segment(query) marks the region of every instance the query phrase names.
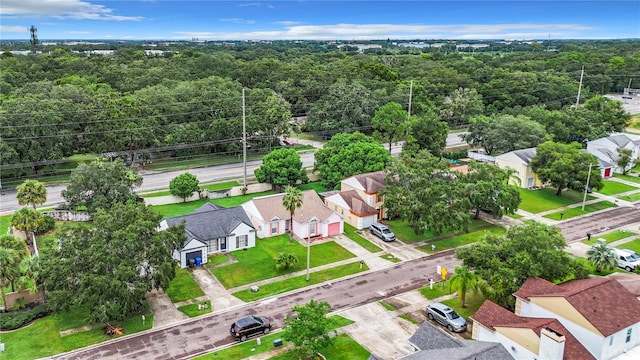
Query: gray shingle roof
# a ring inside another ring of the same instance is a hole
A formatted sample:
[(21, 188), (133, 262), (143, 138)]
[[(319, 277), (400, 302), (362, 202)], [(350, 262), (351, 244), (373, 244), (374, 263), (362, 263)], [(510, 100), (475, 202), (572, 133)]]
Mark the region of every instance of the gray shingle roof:
[(206, 240), (219, 238), (228, 236), (239, 224), (244, 223), (252, 228), (253, 227), (243, 208), (239, 206), (230, 208), (223, 208), (210, 203), (206, 203), (189, 215), (179, 216), (166, 219), (167, 225), (170, 226), (179, 225), (184, 219), (185, 223), (185, 229), (188, 240), (197, 239), (202, 241)]

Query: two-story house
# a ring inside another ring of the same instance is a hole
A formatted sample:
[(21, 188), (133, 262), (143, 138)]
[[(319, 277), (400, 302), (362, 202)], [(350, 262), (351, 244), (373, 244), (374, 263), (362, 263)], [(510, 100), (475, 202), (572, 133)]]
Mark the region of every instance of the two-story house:
[(339, 192), (326, 196), (324, 200), (327, 207), (343, 216), (345, 222), (357, 229), (362, 229), (367, 227), (374, 222), (385, 218), (384, 208), (383, 204), (384, 200), (380, 192), (386, 185), (387, 172), (379, 171), (352, 176), (342, 180)]

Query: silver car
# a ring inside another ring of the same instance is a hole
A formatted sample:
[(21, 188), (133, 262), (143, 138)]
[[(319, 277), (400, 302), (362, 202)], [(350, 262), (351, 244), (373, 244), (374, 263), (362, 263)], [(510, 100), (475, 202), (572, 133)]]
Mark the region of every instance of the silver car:
[(386, 225), (376, 222), (374, 222), (374, 223), (370, 225), (369, 229), (371, 233), (372, 234), (387, 242), (395, 241), (396, 239), (395, 235)]
[(446, 327), (449, 331), (456, 332), (462, 332), (466, 331), (467, 325), (466, 319), (449, 307), (439, 302), (430, 303), (426, 308), (427, 317), (431, 320), (434, 320)]

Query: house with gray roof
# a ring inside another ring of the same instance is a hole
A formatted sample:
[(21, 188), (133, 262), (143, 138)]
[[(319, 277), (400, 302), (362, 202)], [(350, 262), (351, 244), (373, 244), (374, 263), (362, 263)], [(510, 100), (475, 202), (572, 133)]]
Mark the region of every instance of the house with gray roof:
[[(596, 156), (600, 160), (608, 163), (615, 173), (622, 173), (624, 169), (617, 165), (617, 163), (620, 158), (619, 149), (626, 149), (631, 151), (631, 161), (627, 169), (634, 167), (634, 160), (640, 157), (640, 136), (638, 135), (623, 133), (613, 133), (608, 136), (590, 141), (587, 142), (587, 152), (588, 152)], [(606, 167), (602, 168), (603, 170), (602, 176), (606, 178), (613, 175), (609, 172), (605, 171)]]
[(455, 338), (428, 321), (424, 321), (409, 341), (414, 352), (400, 359), (405, 360), (432, 359), (463, 360), (512, 360), (515, 358), (498, 342), (479, 341), (462, 339)]
[(525, 188), (540, 187), (544, 184), (533, 171), (530, 164), (532, 159), (536, 156), (537, 150), (536, 148), (528, 148), (513, 151), (499, 155), (495, 157), (495, 164), (501, 168), (506, 169), (511, 169), (515, 171), (515, 175), (519, 179), (515, 185)]
[(173, 256), (183, 269), (189, 265), (191, 261), (206, 264), (209, 254), (221, 253), (248, 248), (255, 246), (256, 231), (244, 210), (241, 206), (229, 208), (220, 207), (211, 203), (207, 203), (188, 215), (174, 217), (163, 220), (160, 224), (159, 230), (164, 230), (172, 226), (178, 225), (184, 222), (187, 239), (182, 249), (174, 252)]

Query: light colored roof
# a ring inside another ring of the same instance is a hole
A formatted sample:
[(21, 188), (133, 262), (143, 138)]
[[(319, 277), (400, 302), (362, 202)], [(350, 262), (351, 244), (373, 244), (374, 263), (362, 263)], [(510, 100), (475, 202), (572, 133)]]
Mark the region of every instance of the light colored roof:
[[(306, 223), (314, 218), (320, 221), (326, 221), (334, 212), (326, 207), (318, 195), (314, 190), (307, 190), (302, 192), (303, 196), (303, 206), (295, 210), (294, 215), (294, 221), (300, 223)], [(285, 193), (270, 195), (261, 197), (257, 197), (251, 200), (264, 221), (268, 222), (277, 219), (290, 219), (290, 212), (281, 204)]]
[(373, 172), (355, 175), (343, 180), (353, 185), (353, 183), (349, 180), (355, 180), (360, 186), (356, 187), (368, 194), (373, 194), (378, 192), (383, 189), (386, 185), (386, 181), (387, 173), (384, 171), (376, 171), (378, 172)]
[(349, 191), (345, 191), (338, 194), (344, 201), (348, 206), (350, 211), (359, 216), (365, 216), (379, 213), (378, 210), (371, 206), (366, 203), (359, 195), (354, 189)]

